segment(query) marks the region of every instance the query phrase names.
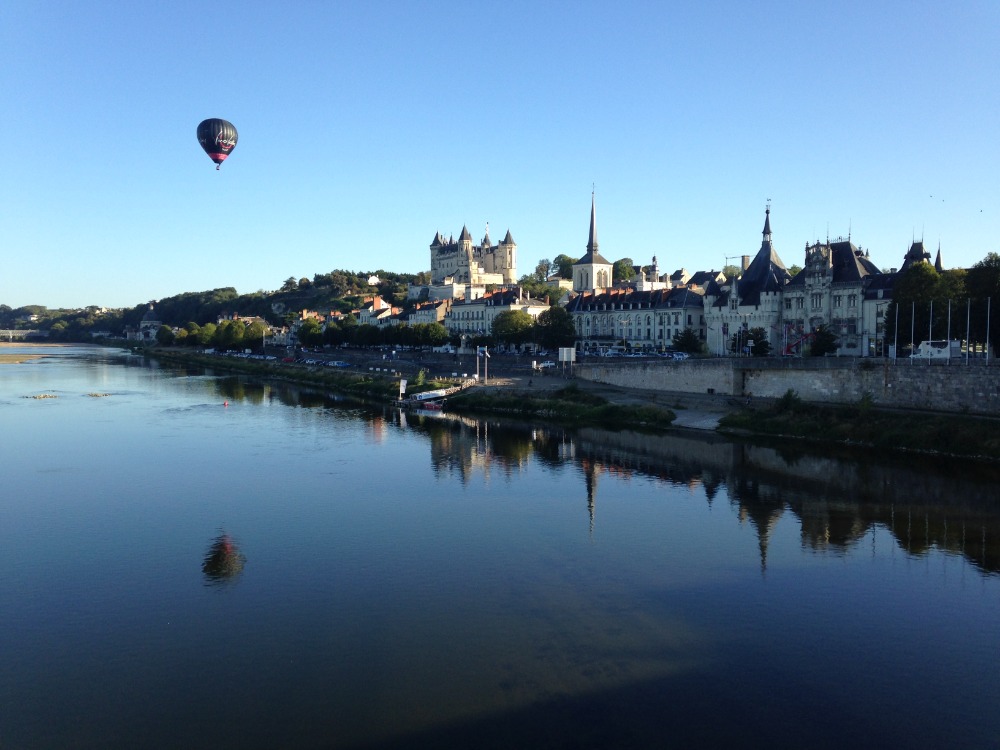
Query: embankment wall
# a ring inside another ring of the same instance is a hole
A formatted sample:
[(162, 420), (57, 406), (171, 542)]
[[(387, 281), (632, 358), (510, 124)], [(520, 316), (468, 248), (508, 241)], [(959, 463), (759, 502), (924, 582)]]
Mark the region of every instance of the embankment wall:
[(867, 396), (879, 405), (890, 408), (903, 408), (1000, 416), (1000, 366), (977, 361), (967, 364), (963, 361), (933, 363), (866, 359), (847, 360), (839, 358), (811, 360), (810, 359), (694, 359), (681, 362), (669, 360), (604, 363), (582, 363), (575, 366), (576, 377), (628, 388), (699, 394), (712, 393), (742, 398), (749, 394), (762, 398), (779, 398), (791, 389), (804, 401), (843, 404), (857, 403)]

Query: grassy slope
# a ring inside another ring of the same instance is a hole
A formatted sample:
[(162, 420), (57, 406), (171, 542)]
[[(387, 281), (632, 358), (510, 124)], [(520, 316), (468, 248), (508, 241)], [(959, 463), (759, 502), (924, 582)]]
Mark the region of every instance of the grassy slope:
[(729, 431), (789, 438), (868, 445), (881, 449), (904, 450), (946, 454), (1000, 460), (1000, 424), (995, 420), (957, 415), (928, 414), (877, 410), (867, 403), (841, 407), (822, 406), (803, 402), (793, 394), (787, 394), (771, 408), (760, 410), (745, 410), (727, 415), (721, 421), (720, 428)]

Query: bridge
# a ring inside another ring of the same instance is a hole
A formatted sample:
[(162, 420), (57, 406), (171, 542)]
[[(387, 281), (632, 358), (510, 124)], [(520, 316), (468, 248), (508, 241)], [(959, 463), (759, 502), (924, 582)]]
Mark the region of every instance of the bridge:
[(49, 331), (36, 330), (32, 329), (0, 329), (0, 342), (9, 342), (49, 338)]

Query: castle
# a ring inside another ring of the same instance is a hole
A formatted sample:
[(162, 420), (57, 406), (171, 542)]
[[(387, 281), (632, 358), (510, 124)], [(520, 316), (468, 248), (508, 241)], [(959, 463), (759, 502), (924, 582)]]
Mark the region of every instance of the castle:
[(446, 242), (440, 232), (436, 233), (430, 246), (431, 268), (431, 285), (437, 285), (453, 283), (470, 286), (501, 285), (513, 285), (517, 282), (516, 264), (517, 246), (508, 230), (503, 240), (495, 245), (491, 244), (488, 225), (486, 233), (480, 245), (474, 245), (468, 229), (464, 226), (457, 242), (451, 238)]

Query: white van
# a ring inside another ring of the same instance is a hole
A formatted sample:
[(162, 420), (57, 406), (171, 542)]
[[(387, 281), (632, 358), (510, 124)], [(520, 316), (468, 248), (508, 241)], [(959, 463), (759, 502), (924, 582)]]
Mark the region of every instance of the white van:
[(931, 360), (957, 358), (962, 357), (961, 348), (961, 342), (957, 340), (928, 340), (920, 343), (916, 350), (911, 356), (912, 359), (926, 359)]

